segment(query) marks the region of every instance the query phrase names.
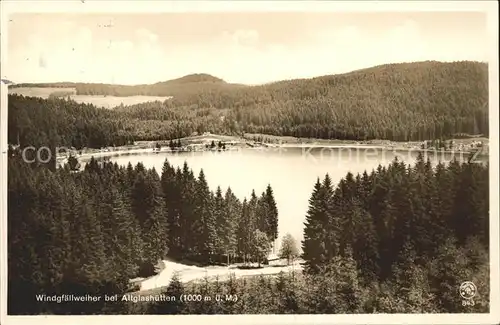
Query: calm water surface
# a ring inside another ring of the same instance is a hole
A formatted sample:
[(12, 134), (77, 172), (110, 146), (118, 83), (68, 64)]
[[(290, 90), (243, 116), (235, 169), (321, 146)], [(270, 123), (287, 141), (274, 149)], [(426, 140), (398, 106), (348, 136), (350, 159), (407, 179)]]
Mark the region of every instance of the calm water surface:
[[(249, 196), (254, 188), (257, 195), (263, 192), (268, 184), (272, 185), (279, 212), (279, 242), (284, 234), (291, 233), (299, 242), (303, 237), (303, 225), (308, 207), (308, 202), (317, 178), (323, 178), (328, 173), (335, 184), (350, 171), (354, 174), (361, 173), (366, 170), (369, 172), (380, 164), (387, 165), (396, 157), (408, 164), (414, 163), (418, 154), (416, 151), (393, 151), (371, 148), (294, 148), (278, 149), (274, 148), (261, 150), (251, 149), (242, 149), (238, 151), (213, 152), (175, 153), (150, 153), (135, 155), (122, 155), (109, 159), (121, 165), (126, 165), (130, 162), (134, 165), (141, 161), (148, 169), (154, 167), (160, 174), (166, 158), (172, 165), (182, 167), (185, 160), (196, 175), (203, 169), (209, 185), (213, 191), (219, 186), (224, 190), (230, 187), (241, 200)], [(434, 163), (440, 160), (446, 162), (452, 160), (453, 154), (433, 153), (429, 156)], [(460, 159), (466, 159), (467, 155), (455, 154)]]

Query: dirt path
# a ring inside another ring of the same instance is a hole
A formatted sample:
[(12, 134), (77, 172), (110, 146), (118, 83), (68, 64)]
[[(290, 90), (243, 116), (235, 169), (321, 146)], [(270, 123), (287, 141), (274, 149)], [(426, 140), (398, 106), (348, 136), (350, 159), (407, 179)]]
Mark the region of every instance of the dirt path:
[(279, 274), (282, 270), (283, 272), (298, 271), (303, 267), (297, 262), (289, 266), (284, 265), (276, 266), (269, 266), (257, 269), (239, 269), (232, 266), (228, 267), (220, 266), (213, 266), (203, 267), (191, 266), (178, 263), (172, 261), (164, 260), (165, 268), (158, 274), (146, 279), (140, 283), (140, 291), (146, 291), (168, 286), (174, 274), (177, 273), (181, 281), (185, 283), (195, 280), (202, 279), (206, 277), (211, 278), (217, 277), (221, 280), (227, 279), (233, 273), (237, 278), (249, 276), (266, 275)]

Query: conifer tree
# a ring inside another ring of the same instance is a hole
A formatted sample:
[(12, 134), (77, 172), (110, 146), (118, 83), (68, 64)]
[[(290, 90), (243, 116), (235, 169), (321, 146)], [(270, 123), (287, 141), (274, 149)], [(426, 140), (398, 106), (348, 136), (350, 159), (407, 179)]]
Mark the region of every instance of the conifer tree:
[(270, 228), (268, 222), (269, 207), (265, 199), (265, 192), (263, 192), (257, 201), (256, 211), (256, 215), (257, 229), (264, 232), (269, 238), (269, 232)]
[(241, 215), (242, 213), (240, 203), (230, 188), (228, 188), (225, 195), (224, 204), (224, 213), (225, 227), (223, 228), (227, 230), (223, 237), (223, 244), (226, 255), (227, 255), (228, 263), (230, 263), (231, 256), (233, 256), (237, 253), (238, 249), (237, 250), (238, 245), (237, 232)]
[(218, 186), (215, 193), (214, 202), (214, 209), (213, 211), (216, 228), (215, 236), (213, 239), (214, 249), (214, 253), (220, 256), (225, 253), (224, 244), (223, 244), (231, 234), (230, 233), (231, 230), (229, 220), (226, 219), (225, 210), (225, 205), (224, 198), (220, 186)]
[(241, 215), (239, 219), (237, 230), (237, 239), (238, 253), (246, 263), (248, 257), (249, 251), (250, 242), (251, 242), (250, 234), (248, 227), (250, 223), (250, 219), (248, 203), (245, 197), (243, 201), (241, 211)]
[(326, 174), (322, 184), (322, 189), (320, 192), (320, 208), (319, 221), (322, 229), (320, 233), (321, 243), (320, 256), (321, 264), (323, 264), (338, 254), (341, 240), (340, 238), (342, 211), (339, 206), (334, 205), (334, 199), (333, 184), (330, 175)]
[(249, 231), (253, 234), (253, 233), (257, 228), (258, 230), (258, 208), (259, 200), (255, 192), (255, 190), (252, 190), (250, 197), (248, 201), (248, 212), (249, 222), (247, 226), (248, 226)]
[(303, 252), (302, 257), (305, 261), (305, 270), (310, 273), (317, 273), (319, 270), (320, 256), (319, 258), (321, 243), (321, 237), (320, 233), (325, 230), (322, 227), (321, 220), (325, 211), (321, 211), (320, 202), (321, 198), (322, 185), (318, 177), (315, 184), (312, 195), (309, 201), (309, 208), (306, 217), (304, 232), (304, 238), (302, 242), (302, 250)]
[(276, 202), (274, 198), (274, 194), (270, 184), (266, 187), (264, 203), (265, 201), (265, 207), (267, 211), (267, 219), (265, 223), (268, 228), (265, 232), (269, 238), (273, 243), (278, 237), (278, 211)]
[(157, 302), (153, 309), (153, 314), (171, 314), (175, 315), (179, 314), (183, 314), (186, 308), (185, 303), (181, 302), (181, 297), (185, 292), (184, 286), (180, 280), (178, 274), (174, 274), (164, 294), (168, 297), (174, 297), (176, 300)]
[[(347, 217), (352, 218), (353, 228), (351, 231), (355, 234), (353, 238), (352, 245), (353, 255), (355, 259), (360, 267), (360, 274), (367, 283), (377, 280), (380, 271), (379, 266), (379, 253), (378, 251), (379, 241), (371, 215), (363, 208), (359, 202), (354, 202), (351, 212)], [(344, 229), (344, 233), (349, 230)], [(364, 234), (361, 236), (358, 234)]]
[(175, 168), (171, 166), (167, 159), (165, 159), (162, 169), (161, 179), (160, 179), (163, 196), (164, 196), (167, 220), (168, 228), (169, 252), (170, 256), (179, 257), (181, 250), (181, 238), (180, 240), (181, 232), (181, 198), (180, 187), (179, 187), (177, 174)]
[(168, 219), (159, 176), (154, 169), (142, 172), (139, 172), (132, 193), (132, 209), (137, 219), (142, 230), (146, 256), (147, 263), (154, 264), (160, 259), (164, 259), (168, 250)]
[(195, 201), (194, 220), (193, 220), (191, 236), (195, 236), (195, 249), (197, 253), (201, 255), (202, 260), (206, 260), (213, 257), (212, 255), (216, 252), (217, 231), (212, 198), (211, 193), (208, 187), (203, 170), (201, 170), (196, 185), (195, 193), (196, 193)]
[(196, 197), (197, 193), (196, 181), (186, 162), (185, 162), (182, 169), (177, 171), (180, 196), (180, 228), (180, 235), (179, 233), (180, 242), (179, 249), (181, 254), (185, 254), (186, 257), (198, 254), (198, 251), (196, 247), (198, 238), (192, 233), (194, 225), (199, 226), (199, 221), (196, 225), (195, 219), (199, 217), (195, 215), (195, 210), (197, 207)]

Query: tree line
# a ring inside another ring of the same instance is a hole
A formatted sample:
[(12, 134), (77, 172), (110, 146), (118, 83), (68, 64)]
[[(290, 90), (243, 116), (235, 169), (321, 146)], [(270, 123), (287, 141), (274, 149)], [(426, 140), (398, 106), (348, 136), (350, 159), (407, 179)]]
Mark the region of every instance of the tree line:
[(160, 182), (165, 199), (168, 203), (166, 207), (169, 221), (170, 255), (177, 258), (215, 262), (250, 260), (255, 261), (263, 261), (270, 249), (265, 249), (278, 238), (278, 212), (272, 188), (269, 184), (265, 190), (259, 197), (253, 190), (248, 200), (240, 201), (229, 187), (224, 194), (219, 186), (213, 194), (209, 189), (202, 169), (197, 180), (186, 163), (180, 168), (176, 169), (166, 161), (163, 168)]
[(25, 163), (16, 151), (11, 151), (9, 159), (8, 193), (9, 313), (19, 314), (49, 313), (53, 314), (108, 313), (123, 312), (123, 305), (106, 302), (92, 304), (78, 302), (57, 304), (35, 301), (36, 294), (58, 295), (65, 294), (122, 294), (128, 290), (129, 280), (136, 277), (146, 277), (154, 274), (154, 264), (167, 257), (185, 261), (209, 264), (243, 261), (263, 262), (277, 236), (278, 213), (271, 185), (259, 197), (253, 191), (250, 198), (240, 201), (228, 187), (224, 194), (220, 188), (213, 192), (209, 190), (203, 171), (196, 178), (187, 164), (177, 170), (166, 161), (160, 176), (154, 169), (147, 169), (141, 164), (124, 166), (92, 159), (81, 173), (73, 173), (68, 166), (52, 171), (44, 166)]
[[(427, 140), (452, 137), (457, 134), (489, 135), (488, 104), (488, 66), (483, 63), (463, 61), (450, 63), (428, 62), (392, 64), (360, 70), (345, 74), (283, 81), (259, 86), (247, 86), (228, 84), (217, 78), (208, 76), (194, 78), (189, 76), (182, 82), (175, 80), (142, 87), (146, 89), (160, 89), (150, 94), (172, 96), (172, 99), (114, 108), (114, 113), (100, 111), (94, 107), (92, 113), (88, 112), (89, 106), (62, 99), (47, 101), (36, 101), (12, 95), (9, 100), (17, 103), (17, 109), (24, 110), (23, 106), (42, 106), (42, 115), (57, 120), (56, 125), (61, 125), (59, 134), (77, 146), (111, 145), (132, 140), (162, 140), (187, 136), (195, 132), (209, 132), (233, 135), (245, 133), (255, 133), (306, 138), (357, 140), (384, 139), (399, 141)], [(19, 116), (9, 120), (10, 125), (9, 140), (15, 140), (17, 133), (25, 134), (23, 127), (28, 123), (20, 111)], [(69, 119), (78, 121), (78, 133), (60, 114), (54, 106), (71, 106), (76, 116)], [(108, 94), (108, 85), (94, 84), (91, 92), (85, 90), (88, 84), (76, 85), (79, 94)], [(39, 121), (40, 117), (31, 122), (35, 125), (46, 125), (48, 121)], [(136, 94), (143, 93), (131, 86), (123, 86)], [(105, 118), (94, 121), (88, 118), (90, 114)], [(36, 132), (49, 135), (49, 131), (43, 128)], [(81, 133), (86, 135), (82, 140), (76, 135)], [(107, 132), (109, 126), (118, 132)], [(87, 108), (82, 113), (78, 112), (82, 106)]]

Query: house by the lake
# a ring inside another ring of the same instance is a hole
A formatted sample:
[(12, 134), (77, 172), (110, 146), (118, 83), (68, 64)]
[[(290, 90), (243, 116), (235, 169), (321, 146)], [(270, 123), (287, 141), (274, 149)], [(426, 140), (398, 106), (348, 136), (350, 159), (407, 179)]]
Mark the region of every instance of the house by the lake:
[(278, 265), (282, 264), (283, 261), (282, 260), (277, 254), (271, 253), (271, 255), (270, 253), (264, 263), (265, 264), (272, 266), (274, 265)]

